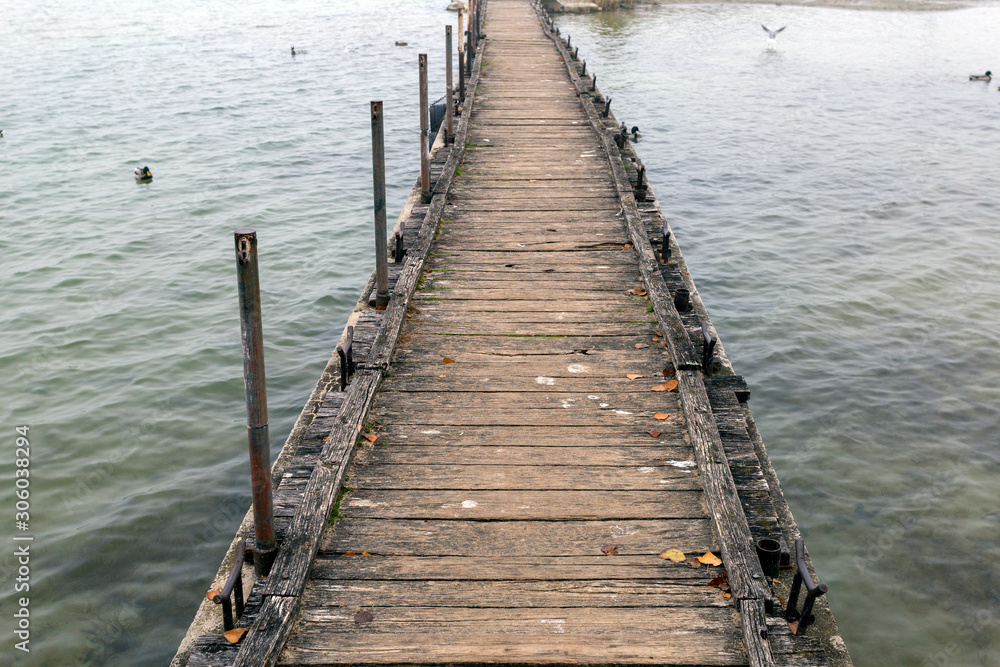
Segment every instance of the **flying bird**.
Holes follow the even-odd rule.
[[[771,30],[762,24],[761,25],[764,31],[768,33],[769,38],[773,40],[776,39],[778,33],[782,32],[787,26],[787,25],[780,28],[776,30]]]

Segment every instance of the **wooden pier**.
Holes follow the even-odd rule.
[[[359,365],[345,391],[340,391],[334,357],[275,470],[279,554],[269,577],[254,582],[240,626],[249,629],[235,645],[215,633],[199,637],[174,660],[177,665],[401,665],[462,664],[851,665],[844,650],[821,597],[816,607],[817,625],[799,637],[782,613],[794,572],[793,542],[798,535],[746,406],[750,391],[730,366],[651,190],[636,192],[639,162],[591,77],[539,8],[527,0],[490,0],[454,146],[437,149],[432,163],[433,199],[414,203],[402,218],[405,261],[391,265],[388,309],[362,308],[354,321],[353,354]],[[776,580],[764,575],[754,544],[763,537],[778,541],[789,565]]]

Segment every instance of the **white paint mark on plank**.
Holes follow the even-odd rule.
[[[421,434],[433,435],[437,434],[441,434],[441,432],[437,430],[426,430],[421,432],[423,433]]]
[[[654,472],[655,468],[651,467],[641,467],[637,469],[639,473],[644,474],[648,474]]]
[[[542,385],[549,386],[553,386],[555,383],[555,379],[550,377],[542,376],[538,376],[536,379],[537,384]]]
[[[586,365],[582,364],[570,364],[567,369],[571,373],[583,373],[589,371],[590,367]]]
[[[472,500],[466,500],[462,502],[462,507],[468,509],[474,508],[478,506],[478,503]]]

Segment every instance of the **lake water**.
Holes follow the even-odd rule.
[[[6,7],[0,29],[0,226],[0,421],[4,428],[0,506],[14,514],[14,426],[31,426],[31,602],[31,654],[13,650],[13,548],[0,557],[3,663],[30,665],[160,665],[168,663],[250,501],[232,229],[258,229],[272,446],[276,453],[318,377],[372,267],[369,99],[385,100],[390,217],[398,213],[418,170],[417,53],[431,53],[431,89],[443,91],[443,25],[455,19],[443,0],[272,1],[180,0],[139,5],[41,0]],[[622,120],[643,130],[639,150],[734,364],[753,386],[752,408],[857,665],[1000,665],[1000,354],[1000,91],[966,76],[999,66],[997,7],[941,12],[870,12],[757,5],[692,5],[560,18]],[[136,185],[131,169],[149,164],[154,182]],[[789,28],[771,45],[758,24]]]

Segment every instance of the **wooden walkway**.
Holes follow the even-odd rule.
[[[783,620],[765,617],[763,603],[771,595],[752,551],[752,537],[781,535],[765,474],[748,434],[745,385],[732,376],[703,380],[700,363],[701,312],[677,313],[669,293],[693,284],[677,262],[660,266],[648,237],[659,238],[663,213],[622,193],[622,177],[635,179],[627,151],[609,156],[610,139],[597,122],[585,80],[563,44],[553,41],[528,0],[490,0],[471,118],[467,119],[462,165],[440,203],[443,212],[408,309],[391,359],[363,422],[348,434],[352,445],[364,430],[351,463],[348,447],[331,522],[315,545],[293,535],[313,518],[294,518],[307,504],[319,467],[338,458],[329,452],[351,393],[330,392],[276,497],[282,538],[306,555],[301,590],[284,594],[282,557],[249,608],[274,603],[240,623],[252,628],[239,652],[205,641],[188,665],[234,664],[331,665],[494,664],[827,665],[818,642],[793,638]],[[709,550],[725,557],[729,586],[711,585],[724,571],[694,561]],[[408,245],[414,249],[429,232],[408,227]],[[360,320],[374,332],[382,314],[368,310]],[[684,553],[684,563],[659,557],[670,548]],[[359,336],[360,353],[379,341]],[[439,182],[448,152],[436,159]],[[408,269],[397,268],[391,278],[400,282]]]

